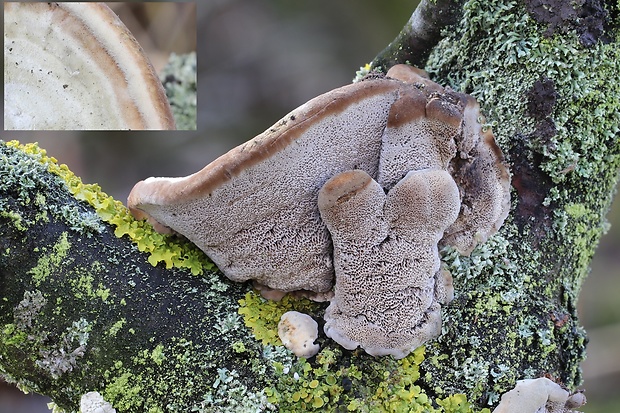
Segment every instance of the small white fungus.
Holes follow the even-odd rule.
[[[308,358],[317,354],[321,346],[314,343],[318,336],[318,323],[308,315],[294,311],[290,311],[283,314],[278,325],[278,334],[285,347],[292,351],[296,356]]]

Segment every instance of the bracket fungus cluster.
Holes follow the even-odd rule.
[[[446,303],[452,294],[446,290],[451,283],[447,274],[440,271],[440,263],[437,246],[446,228],[456,220],[460,209],[459,190],[447,171],[439,169],[425,169],[410,172],[385,194],[383,188],[365,172],[357,170],[344,172],[328,180],[321,189],[318,199],[321,215],[332,237],[334,251],[333,255],[336,278],[335,295],[325,313],[325,333],[347,349],[352,350],[359,346],[372,355],[392,355],[397,358],[404,357],[431,337],[437,336],[441,328],[440,304]]]
[[[371,354],[404,357],[417,346],[439,334],[441,322],[440,305],[452,299],[451,275],[440,268],[438,245],[451,245],[464,255],[483,242],[501,226],[509,210],[509,174],[502,155],[473,98],[430,81],[423,72],[405,65],[396,65],[382,78],[373,77],[329,92],[315,98],[291,112],[267,131],[215,160],[199,172],[183,178],[149,178],[136,184],[129,196],[128,206],[136,218],[149,220],[160,231],[178,232],[200,247],[231,280],[240,282],[251,280],[284,292],[303,290],[320,294],[336,288],[326,315],[325,333],[349,350],[359,346]]]
[[[162,85],[146,55],[133,36],[116,15],[103,3],[68,3],[13,2],[4,4],[4,129],[28,130],[109,129],[174,129],[174,120]]]

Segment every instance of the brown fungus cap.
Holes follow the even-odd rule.
[[[398,64],[388,71],[387,76],[399,79],[412,85],[416,98],[404,95],[393,105],[383,138],[378,181],[387,190],[409,171],[435,167],[448,170],[454,178],[461,193],[461,212],[456,222],[447,229],[440,244],[453,246],[462,254],[469,254],[478,243],[484,242],[499,229],[508,214],[510,206],[510,175],[501,151],[495,142],[490,126],[484,124],[485,120],[475,99],[468,95],[442,87],[424,77],[417,69]],[[404,110],[400,107],[417,106],[418,110]],[[408,119],[403,119],[403,112],[409,115]],[[425,96],[426,100],[421,99],[419,95]]]
[[[402,356],[440,332],[440,305],[452,297],[450,275],[439,269],[438,243],[453,245],[464,254],[498,230],[509,210],[509,174],[489,129],[484,128],[477,103],[469,96],[441,87],[407,66],[399,65],[384,78],[370,79],[330,91],[302,105],[259,136],[225,154],[200,171],[185,178],[150,178],[135,185],[127,202],[135,217],[148,219],[160,229],[177,231],[201,248],[232,281],[253,280],[274,290],[326,292],[336,283],[335,296],[326,314],[328,334],[348,349],[361,345],[369,354]],[[356,242],[364,246],[352,267],[343,264],[342,256],[352,256],[348,248]],[[407,303],[380,322],[384,302],[396,306],[397,302]],[[401,261],[404,255],[419,266],[411,268]],[[384,341],[373,339],[384,333]],[[338,213],[339,204],[347,207]]]
[[[174,129],[174,120],[161,82],[139,44],[115,14],[103,3],[65,3],[13,2],[4,4],[5,111],[4,120],[6,129],[68,130],[83,129],[97,130],[108,129]]]

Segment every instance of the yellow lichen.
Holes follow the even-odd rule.
[[[195,275],[200,275],[206,270],[214,270],[215,266],[204,253],[190,243],[157,233],[150,225],[142,221],[136,221],[124,205],[103,192],[98,184],[84,184],[65,164],[59,164],[54,157],[48,157],[46,151],[34,143],[22,145],[17,141],[9,141],[6,146],[18,149],[34,157],[47,166],[48,171],[62,178],[71,194],[77,199],[87,203],[96,210],[98,216],[104,221],[115,226],[115,235],[119,238],[126,235],[136,244],[140,251],[150,254],[148,260],[154,267],[162,261],[168,269],[174,267],[189,269]]]
[[[304,309],[312,308],[316,308],[317,304],[305,299],[296,299],[288,295],[283,298],[279,301],[266,300],[254,292],[248,292],[239,302],[240,306],[237,312],[243,316],[245,325],[251,329],[256,340],[261,341],[263,345],[273,345],[282,346],[282,342],[278,336],[278,324],[282,315],[288,311],[297,311],[304,312]]]

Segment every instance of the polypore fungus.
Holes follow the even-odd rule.
[[[372,354],[392,354],[399,357],[439,332],[440,319],[439,304],[448,300],[451,294],[449,274],[439,271],[437,243],[452,245],[465,255],[499,228],[509,210],[509,174],[490,130],[480,124],[484,120],[474,99],[436,84],[409,66],[397,65],[383,78],[373,78],[330,91],[303,104],[261,135],[223,155],[197,173],[184,178],[150,178],[136,184],[127,200],[134,217],[148,219],[158,230],[179,232],[200,247],[230,279],[241,282],[252,279],[269,288],[284,291],[306,290],[319,293],[329,291],[337,278],[335,296],[327,316],[329,334],[348,348],[359,344]],[[382,341],[363,340],[364,331],[388,334]],[[348,243],[355,240],[366,249],[352,257]],[[338,318],[360,321],[368,317],[366,326],[349,326]],[[388,307],[370,308],[374,305],[390,306],[392,313],[382,321],[375,321]],[[351,200],[349,212],[336,212],[349,196],[358,200]],[[393,280],[396,284],[385,288],[381,279]],[[362,283],[353,290],[345,290],[357,282]],[[411,187],[423,190],[420,194],[413,193]],[[333,194],[347,194],[335,200]],[[367,217],[361,211],[374,211]]]
[[[174,122],[164,90],[151,64],[136,40],[114,13],[103,3],[57,3],[19,2],[4,4],[4,126],[8,129],[174,129]]]
[[[410,172],[385,194],[383,188],[365,172],[357,170],[345,172],[328,180],[319,193],[318,203],[322,218],[331,233],[334,247],[334,263],[336,275],[335,296],[325,313],[325,333],[348,350],[361,346],[369,354],[377,356],[390,354],[397,358],[404,357],[424,342],[439,335],[441,328],[440,304],[444,304],[451,292],[437,291],[449,283],[440,278],[450,276],[441,272],[437,244],[446,228],[456,220],[460,208],[459,191],[449,172],[439,169],[427,169]]]
[[[493,413],[577,413],[572,409],[582,406],[586,401],[583,393],[578,392],[571,395],[558,384],[546,378],[528,379],[518,381],[513,389],[502,395],[500,403],[493,411]]]
[[[458,249],[467,252],[480,240],[495,232],[507,214],[509,203],[509,175],[489,129],[482,133],[479,123],[482,119],[474,100],[466,95],[449,91],[416,74],[408,66],[398,65],[400,72],[410,72],[419,82],[408,83],[388,78],[364,81],[339,88],[311,100],[289,114],[262,134],[223,155],[200,171],[184,178],[150,178],[135,185],[128,199],[128,205],[136,218],[147,218],[161,230],[169,228],[185,236],[203,250],[230,279],[241,282],[253,279],[271,288],[284,291],[305,290],[321,292],[331,289],[334,278],[331,237],[319,214],[317,199],[319,190],[328,179],[340,173],[355,169],[364,170],[388,190],[409,171],[430,168],[446,169],[454,177],[462,197],[462,208],[457,220],[446,233],[445,239],[454,240]],[[432,154],[418,160],[410,158],[426,151]],[[408,124],[410,136],[403,136]],[[399,144],[406,156],[399,155]],[[405,101],[413,94],[415,101]]]
[[[282,315],[278,325],[278,335],[285,347],[292,351],[296,356],[301,357],[308,358],[317,354],[321,347],[313,342],[318,338],[318,323],[313,319],[309,315],[294,311],[289,311]]]
[[[389,189],[409,171],[427,168],[438,168],[448,170],[455,180],[461,192],[461,212],[458,218],[446,231],[442,241],[442,245],[452,245],[463,254],[469,254],[478,243],[485,242],[487,238],[498,230],[509,212],[510,202],[509,192],[510,176],[503,162],[503,154],[495,143],[491,128],[483,124],[485,119],[480,113],[479,104],[470,96],[445,89],[421,75],[419,71],[407,70],[408,66],[396,65],[388,71],[387,76],[400,79],[415,86],[402,94],[392,106],[383,138],[380,157],[378,181],[384,188]]]

